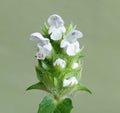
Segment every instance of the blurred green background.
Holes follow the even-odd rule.
[[[84,67],[82,75],[82,80],[81,82],[87,86],[92,90],[93,94],[91,96],[87,93],[80,93],[76,94],[73,98],[74,108],[72,113],[120,113],[120,50],[120,0],[0,0],[0,113],[37,113],[38,105],[42,98],[47,94],[44,92],[35,90],[26,92],[25,89],[32,84],[37,82],[34,68],[37,63],[36,59],[34,57],[36,51],[35,48],[35,43],[29,41],[29,35],[34,32],[38,31],[39,32],[44,22],[47,21],[48,16],[55,13],[61,15],[65,21],[65,25],[68,25],[71,21],[77,24],[77,28],[84,33],[84,37],[81,41],[81,45],[86,46],[83,52],[84,58]]]

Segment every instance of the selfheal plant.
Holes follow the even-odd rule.
[[[39,82],[29,87],[27,90],[36,89],[45,91],[49,93],[49,96],[45,96],[41,103],[39,105],[38,113],[70,113],[73,107],[72,102],[70,95],[78,91],[86,91],[90,93],[91,93],[91,91],[80,83],[81,78],[82,66],[81,60],[82,56],[81,53],[82,49],[80,47],[79,39],[83,37],[83,33],[78,30],[76,30],[76,27],[71,24],[67,27],[64,26],[64,22],[62,18],[58,15],[54,14],[55,15],[51,15],[48,19],[48,23],[47,24],[45,23],[42,29],[42,33],[37,32],[30,35],[30,40],[37,40],[37,52],[35,56],[38,61],[38,64],[35,69],[36,69],[37,79],[38,77]]]

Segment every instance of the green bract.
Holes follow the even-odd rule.
[[[31,35],[30,39],[35,40],[33,39],[38,39],[36,57],[38,61],[38,65],[36,67],[36,72],[39,82],[29,87],[27,90],[36,89],[42,90],[47,92],[51,94],[52,97],[45,97],[43,101],[41,102],[38,113],[70,113],[72,106],[71,100],[67,99],[68,96],[73,93],[79,91],[86,91],[90,93],[92,92],[80,83],[82,69],[81,58],[82,58],[80,45],[78,39],[83,37],[83,33],[75,29],[76,27],[71,24],[67,27],[64,26],[64,22],[62,18],[58,15],[54,14],[56,15],[51,15],[48,19],[48,24],[45,23],[42,29],[42,33],[38,33],[38,32],[31,34]],[[65,105],[63,104],[68,103],[68,109],[64,107]],[[49,109],[50,110],[46,110],[45,107]],[[65,109],[67,111],[61,111]]]

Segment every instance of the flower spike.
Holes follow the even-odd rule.
[[[83,37],[82,31],[77,30],[71,23],[69,27],[65,27],[64,25],[64,21],[61,16],[57,15],[58,14],[54,14],[50,16],[49,17],[47,23],[49,24],[44,24],[44,26],[42,29],[42,34],[38,32],[32,33],[30,36],[30,40],[37,40],[37,46],[36,59],[38,60],[38,64],[35,69],[36,69],[36,71],[37,77],[39,82],[29,87],[28,90],[35,89],[45,91],[51,95],[44,97],[44,98],[39,105],[38,113],[70,113],[73,107],[71,98],[68,98],[70,95],[78,91],[86,91],[90,93],[91,93],[91,91],[80,83],[82,69],[81,60],[81,52],[83,48],[80,48],[80,42],[77,40]]]

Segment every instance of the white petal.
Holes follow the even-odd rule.
[[[49,34],[54,32],[57,31],[57,30],[62,32],[63,34],[66,30],[64,26],[62,26],[57,28],[56,26],[50,26],[48,32]]]
[[[74,48],[76,53],[78,53],[80,50],[80,45],[78,41],[74,42]]]
[[[50,43],[47,45],[43,46],[44,51],[47,56],[51,55],[52,47]]]
[[[72,69],[76,69],[79,65],[79,64],[75,62],[72,67]]]
[[[40,33],[36,32],[36,33],[31,34],[30,39],[32,40],[39,39],[39,42],[42,44],[40,45],[48,44],[50,42],[49,39],[43,37]]]
[[[55,66],[60,66],[61,68],[65,68],[66,64],[66,63],[63,59],[59,58],[52,64]]]
[[[55,31],[56,31],[56,27],[54,26],[50,26],[48,32],[50,34]]]
[[[64,22],[62,18],[58,15],[54,14],[55,15],[51,15],[48,19],[48,24],[51,26],[59,27],[64,25]]]
[[[78,84],[78,80],[74,77],[71,77],[69,80],[71,81],[72,85],[77,84]]]
[[[60,26],[62,27],[59,27],[59,30],[63,33],[67,32],[66,31],[66,28],[64,26]]]
[[[70,56],[74,56],[75,54],[74,46],[72,45],[70,46],[68,46],[66,50],[66,53]]]
[[[78,53],[80,51],[79,44],[77,41],[75,43],[69,44],[69,45],[66,50],[66,52],[69,56],[73,56],[77,54],[75,53]]]
[[[52,49],[52,46],[50,42],[49,44],[42,46],[45,48],[49,51],[53,50]]]
[[[69,32],[64,38],[71,43],[75,42],[78,38],[82,38],[83,36],[82,32],[81,32],[77,30],[73,30]]]
[[[61,41],[60,46],[62,48],[64,48],[69,45],[69,42],[64,39],[64,40]]]
[[[62,32],[59,30],[54,30],[54,32],[52,32],[51,37],[52,40],[60,40],[62,37]]]
[[[37,39],[43,39],[43,37],[40,33],[36,32],[34,34],[33,32],[30,36],[31,41],[32,40]]]
[[[78,82],[76,78],[74,77],[72,77],[68,79],[64,79],[63,83],[63,87],[66,87],[70,85],[74,85],[78,84]]]

